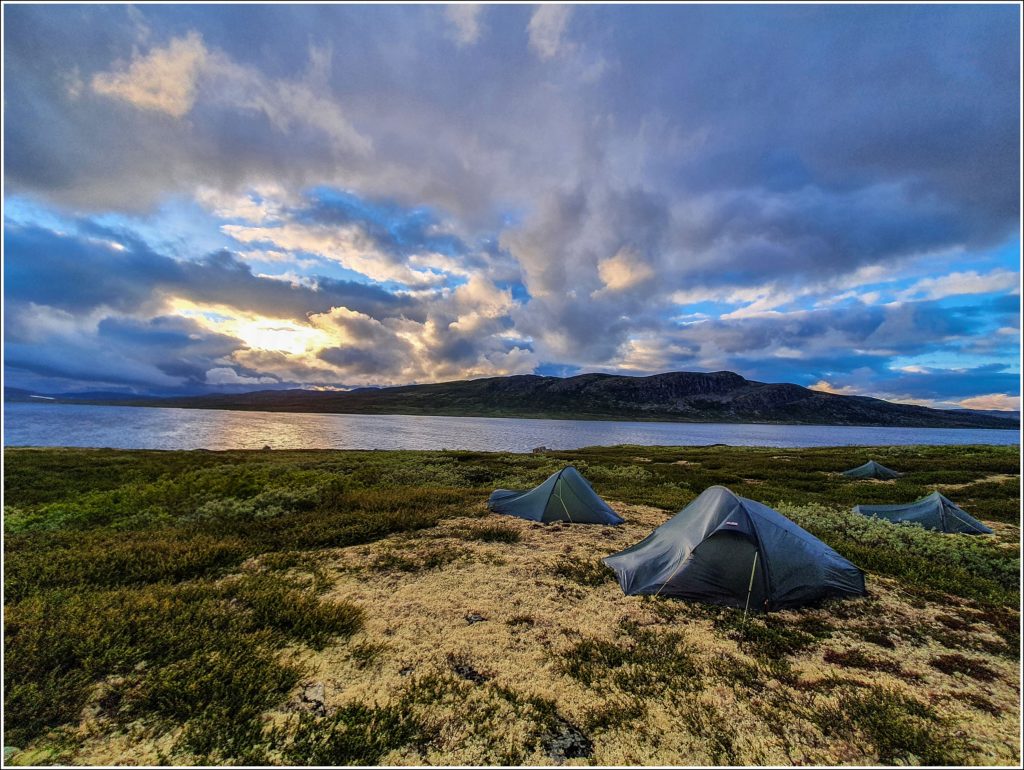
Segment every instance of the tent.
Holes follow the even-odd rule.
[[[499,489],[492,493],[488,501],[488,507],[491,511],[545,523],[559,521],[582,523],[618,525],[624,521],[597,495],[583,476],[571,466],[558,471],[537,487],[528,491],[514,491]]]
[[[936,491],[930,495],[908,504],[892,505],[858,505],[853,508],[854,513],[881,518],[895,523],[904,522],[915,522],[928,529],[951,533],[976,534],[992,534],[993,530],[972,517],[943,495]]]
[[[886,467],[870,459],[867,463],[852,469],[843,472],[843,475],[850,478],[862,479],[869,478],[889,480],[901,477],[903,474]]]
[[[766,611],[800,606],[828,596],[857,596],[866,594],[863,572],[815,537],[767,506],[738,496],[723,486],[712,486],[640,543],[601,560],[615,572],[625,595],[653,594]]]

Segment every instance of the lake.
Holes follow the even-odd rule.
[[[906,428],[743,424],[630,422],[387,415],[344,415],[53,404],[5,403],[4,408],[4,446],[62,446],[137,449],[259,449],[266,445],[276,449],[452,449],[523,452],[542,445],[555,450],[619,444],[688,446],[714,444],[786,447],[838,446],[843,445],[976,444],[1019,445],[1019,433],[1015,430]]]

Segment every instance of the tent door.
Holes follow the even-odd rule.
[[[742,608],[746,606],[749,592],[749,607],[751,611],[763,611],[767,597],[763,553],[758,553],[757,543],[745,533],[726,531],[716,531],[694,549],[679,575],[671,581],[680,592],[718,603]],[[751,584],[752,567],[754,580]]]
[[[569,485],[565,483],[561,477],[557,479],[542,517],[542,522],[563,521],[573,523],[572,511],[578,506],[577,498]]]

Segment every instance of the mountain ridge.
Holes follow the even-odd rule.
[[[166,397],[120,397],[97,399],[57,396],[58,402],[210,409],[354,414],[387,414],[691,422],[777,423],[868,426],[1017,429],[1020,416],[1000,416],[967,410],[943,410],[885,401],[877,398],[826,393],[790,383],[766,383],[746,379],[733,371],[711,372],[669,372],[642,377],[596,373],[562,377],[528,374],[380,388],[360,388],[347,391],[267,390],[230,394]]]

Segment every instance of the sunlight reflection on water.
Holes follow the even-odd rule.
[[[718,443],[735,445],[772,446],[901,445],[910,444],[1020,444],[1017,430],[895,428],[694,423],[660,423],[419,416],[306,414],[77,405],[8,403],[4,405],[4,445],[9,446],[64,446],[159,449],[258,449],[268,445],[276,449],[328,448],[345,449],[453,449],[524,452],[539,446],[561,449],[620,444],[655,445],[702,445]]]

